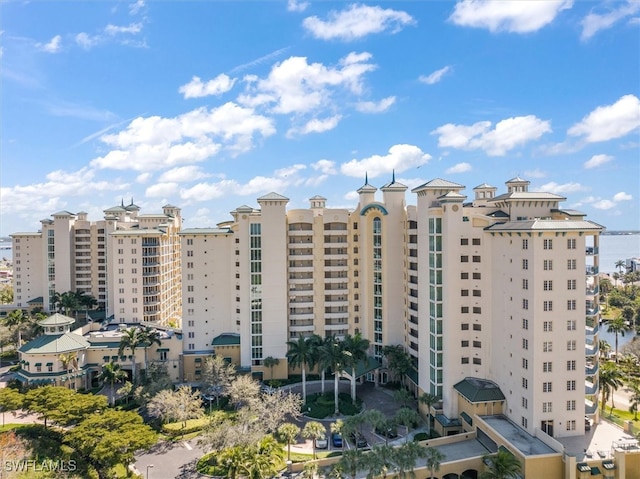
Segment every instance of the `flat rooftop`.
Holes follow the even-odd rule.
[[[490,453],[490,451],[486,448],[476,439],[470,439],[460,442],[435,446],[445,457],[442,463],[477,457]]]
[[[556,454],[560,452],[550,447],[539,439],[531,435],[524,430],[520,428],[510,421],[504,416],[483,416],[480,418],[484,421],[499,434],[520,451],[523,455],[528,456],[550,454]]]
[[[626,433],[619,427],[606,421],[602,420],[593,426],[590,431],[586,431],[585,435],[561,438],[555,438],[565,447],[565,451],[568,455],[575,456],[578,462],[584,462],[594,459],[598,459],[611,458],[613,448],[626,448],[629,450],[639,450],[638,441],[632,436]]]

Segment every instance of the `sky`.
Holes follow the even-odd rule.
[[[505,182],[517,175],[530,181],[530,191],[550,191],[567,197],[560,207],[578,209],[609,230],[640,229],[640,1],[490,1],[482,0],[357,2],[285,0],[280,1],[154,0],[120,1],[0,1],[0,236],[39,229],[41,220],[60,210],[88,212],[91,220],[103,219],[103,209],[133,201],[146,213],[157,213],[167,202],[182,208],[184,227],[209,227],[231,219],[229,212],[242,205],[257,207],[257,197],[274,191],[291,199],[287,208],[307,208],[311,196],[324,195],[328,207],[355,208],[366,174],[370,184],[379,188],[393,179],[408,186],[407,204],[417,204],[411,189],[437,177],[463,184],[470,200],[475,186],[486,182],[505,192]]]

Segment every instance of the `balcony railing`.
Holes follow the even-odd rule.
[[[587,401],[585,401],[585,415],[592,415],[596,413],[598,408],[598,401],[593,402]]]
[[[599,325],[596,321],[594,326],[589,326],[589,324],[588,323],[585,329],[585,333],[590,336],[596,335],[599,331]]]
[[[599,363],[587,363],[585,367],[585,375],[588,376],[594,376],[598,373],[599,367]]]
[[[600,345],[596,344],[591,345],[587,344],[585,347],[585,356],[594,356],[598,354],[599,350],[599,346]]]
[[[594,275],[598,274],[599,270],[599,268],[595,266],[587,266],[586,269],[586,274],[589,275]]]
[[[585,395],[595,395],[598,391],[598,385],[596,382],[595,384],[585,381]]]
[[[597,306],[593,307],[587,307],[586,312],[587,316],[593,316],[598,314],[599,312],[599,307]]]

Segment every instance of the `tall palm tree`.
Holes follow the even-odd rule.
[[[103,365],[101,371],[98,375],[98,379],[101,383],[110,385],[110,391],[109,395],[110,403],[113,406],[115,402],[114,384],[118,383],[127,378],[126,372],[122,370],[119,364],[112,362],[110,362]]]
[[[361,333],[357,333],[353,336],[347,334],[342,342],[342,346],[346,360],[347,360],[346,365],[351,368],[351,398],[354,405],[356,402],[356,369],[359,363],[367,359],[367,354],[370,344],[369,340],[362,338]]]
[[[65,316],[70,316],[72,311],[77,311],[80,305],[76,293],[70,291],[62,293],[59,297],[59,306],[64,312]]]
[[[135,363],[136,359],[135,354],[136,349],[144,346],[148,340],[147,338],[140,328],[136,327],[132,327],[125,330],[124,331],[121,337],[118,351],[118,355],[122,356],[124,351],[127,349],[131,351],[132,382],[135,383],[136,378],[135,369]]]
[[[265,358],[263,362],[264,366],[270,369],[270,382],[274,381],[273,380],[273,368],[279,364],[280,363],[279,359],[275,358],[271,356],[269,356]]]
[[[67,374],[67,377],[69,384],[71,379],[71,372],[69,366],[72,366],[72,369],[75,369],[77,366],[77,352],[69,352],[67,353],[63,353],[58,356],[58,358],[61,363],[63,368]]]
[[[17,338],[18,342],[17,344],[18,350],[22,345],[22,328],[31,321],[28,313],[21,309],[17,309],[12,311],[7,314],[2,322],[6,326],[10,328],[15,328],[17,331]]]
[[[432,478],[434,477],[434,473],[438,471],[442,462],[445,458],[445,455],[436,448],[427,448],[425,451],[426,462],[426,466],[430,472],[430,477]]]
[[[312,439],[313,455],[313,459],[316,460],[316,444],[315,440],[323,438],[326,434],[326,430],[324,425],[317,421],[311,421],[306,423],[302,431],[302,436],[307,439]]]
[[[408,442],[409,438],[409,432],[421,419],[418,413],[414,410],[406,407],[401,407],[396,413],[394,417],[396,424],[406,426],[406,431],[405,442]]]
[[[624,338],[625,332],[630,330],[628,325],[623,316],[618,316],[609,322],[608,325],[607,332],[615,334],[615,362],[618,363],[618,336],[620,333]]]
[[[287,443],[287,460],[290,461],[291,444],[296,438],[300,433],[300,428],[296,425],[292,423],[286,423],[281,425],[278,429],[278,433]]]
[[[367,475],[367,479],[372,479],[381,476],[385,479],[389,471],[394,465],[393,461],[394,461],[395,452],[393,447],[388,445],[377,445],[372,448],[369,454],[367,454],[366,463],[369,470]]]
[[[638,410],[640,407],[640,380],[636,378],[631,380],[629,384],[628,391],[630,394],[629,401],[630,405],[629,407],[629,411],[634,413],[634,421],[638,421]]]
[[[326,369],[331,366],[325,362],[325,358],[322,353],[323,346],[334,339],[331,336],[323,338],[316,334],[315,334],[310,337],[311,341],[313,361],[317,366],[320,374],[321,380],[321,394],[325,394],[325,389]]]
[[[348,360],[345,356],[341,342],[336,338],[332,336],[332,340],[325,343],[322,347],[320,353],[322,359],[321,360],[330,366],[334,375],[334,414],[339,415],[339,381],[340,375],[344,368]]]
[[[402,445],[402,446],[395,449],[394,461],[397,467],[397,474],[399,478],[415,477],[414,469],[418,458],[426,456],[426,449],[415,442],[410,442]]]
[[[619,269],[619,273],[622,274],[623,269],[627,268],[626,267],[626,262],[623,260],[617,260],[615,264],[615,267]]]
[[[480,479],[516,479],[520,474],[522,470],[521,464],[515,456],[509,452],[502,450],[500,450],[495,454],[483,456],[483,461],[488,468],[479,475]]]
[[[622,372],[615,363],[611,361],[607,361],[600,365],[599,370],[599,385],[602,392],[602,403],[601,408],[604,413],[607,400],[611,397],[612,403],[611,409],[612,411],[614,406],[613,395],[617,389],[623,385],[622,381],[624,376]]]
[[[144,338],[143,344],[142,344],[144,351],[144,362],[145,372],[148,368],[147,353],[148,348],[155,344],[161,346],[162,342],[160,333],[154,328],[146,326],[141,330],[141,333]]]
[[[430,434],[431,416],[431,407],[439,401],[438,397],[430,393],[424,393],[418,398],[419,402],[427,406],[427,434]]]
[[[306,367],[313,367],[312,339],[300,336],[296,341],[287,341],[288,350],[286,356],[291,366],[301,368],[302,378],[302,395],[303,403],[306,403]]]
[[[275,476],[281,463],[283,454],[282,448],[272,436],[268,435],[262,438],[257,446],[250,446],[245,449],[245,460],[242,467],[244,471],[249,479],[263,479]]]
[[[349,449],[351,450],[344,451],[339,461],[342,471],[349,474],[352,479],[355,479],[358,471],[365,465],[366,461],[364,456],[362,450],[356,449]]]
[[[601,358],[606,359],[611,349],[611,348],[610,344],[605,340],[601,339],[599,341],[599,353]]]

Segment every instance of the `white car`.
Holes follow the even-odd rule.
[[[314,440],[316,449],[326,449],[328,446],[328,440],[326,436],[321,437],[323,438],[317,438]]]

